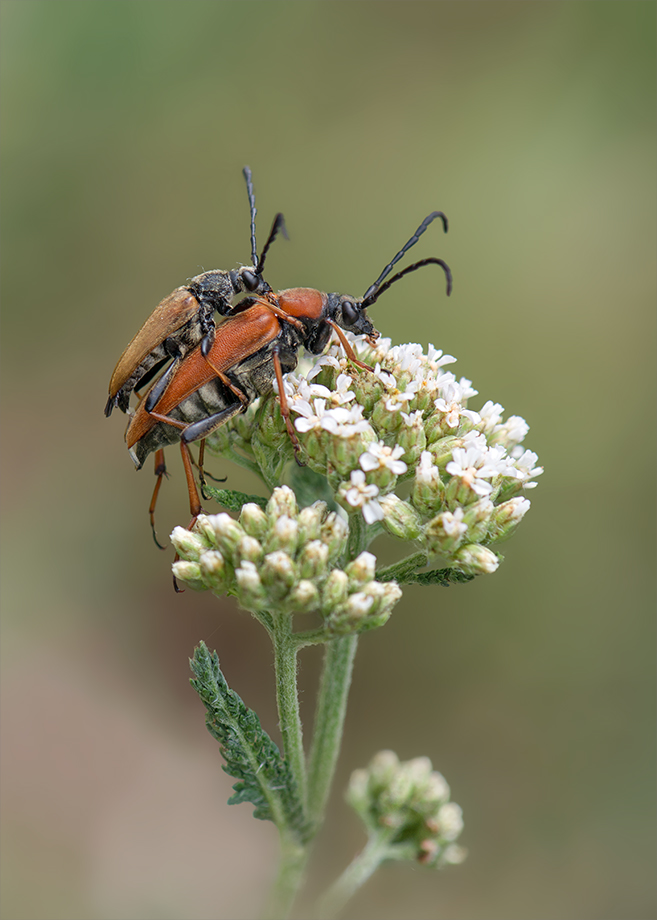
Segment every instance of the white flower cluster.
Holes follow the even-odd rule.
[[[456,803],[450,801],[450,789],[442,774],[432,769],[431,761],[424,756],[401,763],[393,751],[382,751],[376,754],[366,769],[357,770],[352,774],[347,792],[347,800],[360,816],[370,833],[384,832],[389,838],[387,859],[412,859],[429,866],[437,867],[463,862],[467,852],[454,842],[461,834],[463,827],[462,810]]]
[[[181,559],[173,564],[174,575],[196,589],[209,589],[218,594],[234,594],[243,607],[255,613],[320,613],[328,637],[367,630],[384,624],[402,593],[395,583],[380,583],[374,579],[376,558],[364,551],[342,569],[337,566],[345,549],[348,528],[342,517],[328,512],[326,504],[320,501],[300,510],[290,487],[284,486],[274,490],[265,510],[253,502],[243,505],[238,521],[226,513],[199,516],[192,531],[177,526],[170,537]]]
[[[390,340],[380,339],[375,346],[351,338],[360,359],[373,366],[373,373],[357,369],[334,347],[303,376],[287,375],[283,384],[299,438],[313,469],[325,475],[348,514],[359,510],[367,524],[381,523],[389,532],[404,539],[417,540],[429,553],[446,556],[455,567],[472,574],[495,571],[500,560],[487,546],[508,536],[530,507],[529,501],[518,493],[535,487],[542,471],[536,454],[520,446],[530,427],[518,415],[503,419],[503,406],[488,400],[478,412],[468,408],[468,400],[477,395],[470,380],[443,369],[457,359],[430,346],[426,354],[419,344],[391,346]],[[397,483],[413,480],[409,499],[404,501],[395,494]]]

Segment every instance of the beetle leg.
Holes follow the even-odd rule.
[[[249,401],[248,396],[221,371],[213,365],[213,363],[206,357],[207,362],[223,385],[239,399],[243,409],[247,408]]]
[[[306,328],[302,321],[292,316],[275,304],[270,301],[264,299],[260,302],[276,316],[294,326],[301,331],[305,332]]]
[[[373,372],[373,368],[362,362],[357,358],[350,344],[341,328],[334,322],[330,319],[324,320],[332,327],[337,334],[339,338],[346,355],[347,359],[362,369]]]
[[[181,451],[187,483],[190,506],[190,511],[192,518],[187,528],[191,530],[198,517],[203,511],[193,473],[191,454],[187,443],[181,439]]]
[[[145,410],[150,413],[152,409],[156,406],[164,393],[180,363],[180,358],[175,358],[167,369],[146,394],[144,406]]]
[[[307,464],[300,459],[301,446],[290,418],[290,412],[284,387],[278,346],[274,346],[273,351],[273,359],[275,375],[278,388],[278,392],[281,414],[286,425],[287,431],[293,446],[296,461],[299,466],[304,466]]]
[[[232,418],[243,411],[244,405],[240,402],[235,402],[219,412],[198,421],[186,425],[181,435],[181,440],[187,444],[206,437],[219,427],[227,422]]]
[[[206,476],[216,482],[226,482],[228,477],[217,478],[208,473],[204,469],[205,438],[200,442],[199,449],[199,456],[197,465],[199,472],[199,478],[201,489],[202,497],[207,500],[211,497],[205,494]]]
[[[154,514],[157,500],[162,481],[167,472],[164,457],[164,449],[158,449],[155,454],[155,467],[154,471],[157,478],[149,509],[149,515],[153,538],[159,549],[164,550],[166,547],[160,544],[158,540],[155,527]]]

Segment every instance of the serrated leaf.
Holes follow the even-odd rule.
[[[297,834],[301,841],[307,838],[308,828],[292,774],[277,746],[262,728],[256,713],[247,707],[238,695],[230,689],[220,669],[217,652],[210,653],[202,641],[189,662],[195,677],[190,682],[199,695],[207,710],[206,723],[208,730],[219,743],[225,760],[224,771],[239,780],[233,787],[234,793],[228,800],[229,805],[250,802],[255,806],[254,817],[263,820],[269,820]]]
[[[425,553],[418,553],[405,559],[377,571],[375,576],[378,581],[386,582],[395,581],[399,584],[412,584],[449,586],[455,583],[466,583],[472,580],[475,575],[465,574],[454,568],[447,568],[431,570],[427,572],[417,572],[417,569],[426,565],[427,557]]]
[[[466,583],[474,579],[474,575],[464,573],[454,568],[444,568],[421,573],[417,573],[409,577],[405,583],[427,585],[439,584],[446,587],[456,583]]]
[[[221,504],[228,510],[234,512],[239,512],[244,504],[249,503],[254,503],[265,509],[267,504],[267,499],[261,496],[255,495],[250,495],[238,491],[215,488],[206,483],[204,486],[204,491],[210,497],[214,499]]]

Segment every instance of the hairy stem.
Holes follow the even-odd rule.
[[[284,754],[292,772],[298,792],[299,798],[304,809],[306,805],[306,770],[297,687],[297,645],[292,636],[292,618],[285,614],[274,614],[273,619],[273,636],[275,659],[276,689],[279,725],[283,741]]]
[[[283,920],[289,916],[294,900],[303,880],[309,853],[308,845],[303,846],[282,833],[280,839],[281,849],[281,856],[277,876],[270,893],[269,899],[263,914],[263,920]]]
[[[388,855],[389,838],[395,833],[390,829],[386,828],[372,835],[364,848],[318,902],[317,916],[323,920],[332,920],[337,917],[345,905],[378,868]]]
[[[327,643],[323,671],[320,684],[311,750],[309,759],[308,814],[313,825],[318,828],[323,819],[340,749],[346,713],[348,695],[358,640],[357,634],[334,639]]]

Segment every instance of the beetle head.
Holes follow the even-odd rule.
[[[366,312],[366,305],[363,298],[355,298],[349,295],[343,295],[332,293],[327,296],[326,313],[327,317],[345,330],[357,335],[366,335],[372,345],[381,334],[375,329]]]

